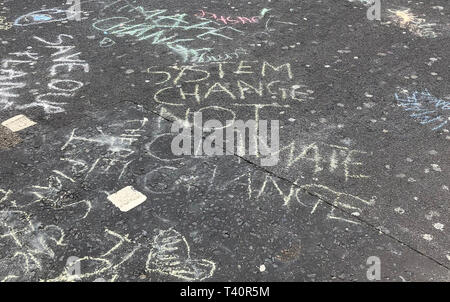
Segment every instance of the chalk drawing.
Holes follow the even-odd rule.
[[[78,258],[67,266],[61,274],[55,278],[42,281],[53,282],[71,282],[89,279],[92,277],[100,277],[111,276],[111,281],[115,281],[118,277],[118,269],[133,256],[140,247],[129,239],[127,235],[123,236],[106,228],[105,231],[106,235],[112,240],[116,242],[109,250],[97,257],[87,256],[80,258]],[[81,274],[72,274],[71,269],[72,271],[73,266],[79,266]]]
[[[412,8],[402,7],[397,7],[389,6],[387,1],[381,1],[382,3],[381,7],[385,10],[381,14],[383,17],[383,22],[380,24],[387,25],[392,24],[408,31],[416,36],[424,38],[436,38],[442,35],[448,28],[449,23],[439,22],[431,22],[425,19],[425,14],[423,13],[419,15],[413,12]],[[368,7],[374,4],[374,0],[346,0],[354,3],[358,2]],[[440,10],[441,11],[444,7],[437,6],[433,6],[429,8]]]
[[[68,15],[67,10],[56,8],[49,9],[41,10],[31,12],[16,19],[13,26],[27,26],[54,22],[68,20]]]
[[[115,43],[116,42],[111,39],[107,37],[103,38],[100,42],[100,46],[103,47],[110,47],[114,45]]]
[[[445,101],[436,97],[435,97],[425,90],[426,91],[416,91],[409,95],[406,93],[395,93],[395,98],[400,106],[406,111],[411,112],[410,117],[417,121],[423,125],[430,125],[433,131],[441,129],[446,125],[447,125],[450,119],[450,101]]]
[[[143,181],[145,189],[149,192],[155,194],[170,194],[174,192],[175,188],[174,188],[178,181],[173,178],[174,174],[178,169],[178,168],[170,166],[160,166],[145,175]]]
[[[12,193],[12,191],[10,190],[4,190],[0,188],[0,205],[8,200],[8,199]]]
[[[176,277],[185,281],[202,281],[213,276],[216,269],[216,264],[210,260],[202,259],[192,259],[190,253],[190,248],[185,237],[175,230],[173,228],[168,230],[161,230],[158,235],[153,238],[152,248],[148,256],[146,264],[146,269],[151,272],[156,272]]]
[[[201,281],[211,277],[214,273],[216,268],[216,264],[210,260],[202,259],[192,259],[190,255],[190,248],[185,237],[173,229],[162,230],[154,237],[152,241],[139,242],[139,237],[135,240],[130,239],[128,235],[122,235],[105,228],[105,232],[115,243],[111,248],[104,253],[96,257],[90,256],[86,256],[78,259],[64,270],[59,276],[45,281],[51,282],[70,281],[83,281],[98,277],[110,277],[110,281],[115,281],[120,278],[122,268],[124,263],[132,261],[140,261],[141,257],[135,257],[136,253],[142,251],[149,252],[145,265],[145,270],[151,273],[155,273],[172,276],[185,281]],[[72,275],[71,270],[74,264],[80,267],[81,274]]]
[[[402,28],[408,29],[412,33],[418,36],[423,37],[430,38],[434,38],[438,37],[438,33],[435,30],[437,23],[428,23],[424,18],[420,18],[411,12],[410,8],[403,8],[401,9],[390,9],[386,10],[390,13],[388,16],[395,24]]]
[[[51,175],[47,179],[46,185],[31,185],[28,189],[29,193],[36,198],[31,203],[20,206],[23,208],[35,204],[46,204],[55,210],[59,211],[63,211],[67,209],[75,208],[79,209],[78,213],[78,217],[74,216],[70,218],[76,221],[85,219],[91,211],[92,207],[92,202],[89,200],[80,200],[67,202],[67,192],[68,184],[76,182],[74,180],[62,172],[57,170],[53,170]]]
[[[56,255],[56,250],[64,246],[64,231],[59,227],[55,225],[44,225],[32,220],[32,216],[28,212],[17,210],[0,210],[0,241],[3,247],[8,250],[9,257],[6,257],[0,260],[0,280],[7,281],[18,281],[31,278],[35,272],[43,270],[42,260],[46,259],[54,259]]]

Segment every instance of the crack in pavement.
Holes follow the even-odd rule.
[[[408,243],[395,236],[392,235],[385,232],[368,221],[360,217],[351,215],[351,213],[342,208],[338,207],[332,202],[323,198],[312,192],[307,189],[300,187],[296,182],[284,177],[277,174],[245,158],[234,153],[233,156],[239,158],[267,174],[273,176],[286,182],[296,187],[309,195],[317,198],[333,208],[353,217],[355,219],[377,232],[395,241],[408,248],[414,252],[430,260],[440,266],[450,271],[450,267],[441,262],[433,257],[419,250]],[[136,105],[141,106],[146,112],[154,114],[163,119],[169,122],[174,122],[177,120],[172,120],[168,118],[163,116],[156,112],[149,109],[144,108],[144,106],[138,104],[133,101],[128,100],[125,102],[130,102]],[[207,137],[203,137],[204,140]]]

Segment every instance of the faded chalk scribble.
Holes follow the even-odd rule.
[[[395,93],[395,98],[400,106],[406,111],[411,112],[410,117],[417,121],[423,125],[430,125],[434,131],[442,128],[447,124],[450,118],[450,102],[435,97],[427,91],[416,91],[409,95],[406,93]]]
[[[201,281],[210,277],[214,274],[216,267],[215,263],[209,260],[203,259],[192,259],[190,253],[190,248],[186,240],[187,239],[174,229],[160,231],[158,235],[153,238],[152,248],[148,257],[146,265],[146,269],[150,271],[170,275],[186,281]]]

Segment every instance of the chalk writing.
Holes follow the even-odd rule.
[[[225,41],[233,40],[232,33],[242,33],[232,27],[224,26],[215,21],[209,20],[202,20],[199,22],[191,22],[188,18],[188,14],[168,14],[166,9],[148,10],[141,6],[135,6],[124,0],[120,0],[104,7],[103,12],[110,10],[115,16],[101,19],[93,23],[93,28],[107,34],[118,38],[125,37],[132,37],[139,41],[150,41],[152,45],[161,45],[167,47],[172,51],[182,57],[184,62],[192,62],[196,60],[190,57],[197,58],[201,53],[211,51],[210,42],[212,38],[220,39]],[[206,43],[203,41],[210,41],[203,47],[198,47],[198,43]],[[195,43],[195,46],[190,46],[190,44]]]
[[[310,90],[306,85],[293,83],[294,75],[290,63],[280,64],[274,64],[266,62],[250,61],[241,61],[237,63],[226,62],[218,62],[211,66],[195,65],[171,66],[166,68],[152,67],[147,69],[152,86],[163,86],[153,96],[153,101],[160,105],[160,116],[181,122],[187,128],[192,127],[193,115],[197,112],[201,113],[210,119],[218,117],[222,123],[228,127],[236,121],[237,115],[243,112],[248,115],[258,124],[261,119],[261,115],[266,113],[269,109],[282,111],[294,104],[302,103],[314,99],[313,95],[314,91]],[[170,107],[177,107],[183,110],[181,114],[172,114]],[[196,149],[201,147],[195,143],[194,154],[199,154]],[[210,78],[220,79],[210,83]],[[248,139],[256,140],[256,136]],[[255,76],[261,79],[255,81]],[[262,154],[257,154],[257,159]]]
[[[280,205],[288,209],[296,205],[308,209],[307,215],[316,215],[320,212],[319,209],[323,209],[327,211],[326,219],[345,223],[356,224],[361,223],[356,219],[350,219],[350,214],[355,217],[360,216],[365,208],[374,206],[377,198],[373,196],[369,199],[364,198],[334,189],[322,184],[301,183],[300,176],[292,185],[271,175],[258,171],[245,173],[233,178],[231,181],[221,184],[221,189],[226,190],[231,186],[242,185],[247,187],[248,199],[264,200],[266,195],[271,197],[266,201],[275,202],[273,191],[280,197],[282,202]],[[348,212],[345,216],[343,211]]]
[[[29,192],[37,198],[32,203],[40,203],[44,202],[54,208],[62,210],[68,208],[80,208],[78,220],[84,219],[88,216],[92,208],[92,204],[90,200],[78,200],[74,202],[67,203],[66,200],[67,189],[69,185],[76,183],[80,180],[86,181],[91,177],[96,177],[108,175],[120,180],[133,160],[129,157],[136,152],[132,149],[132,144],[138,141],[142,134],[144,128],[148,121],[145,117],[141,120],[132,120],[124,122],[125,128],[122,134],[115,136],[116,135],[105,134],[103,130],[99,130],[100,135],[83,136],[78,133],[79,129],[73,129],[66,143],[61,147],[61,151],[65,152],[60,161],[65,164],[64,169],[60,170],[54,169],[44,185],[34,185],[29,188]],[[84,151],[90,148],[94,148],[100,151],[101,156],[97,157],[92,157]]]
[[[334,175],[343,177],[346,182],[352,179],[363,179],[371,177],[363,174],[359,171],[364,164],[358,161],[367,156],[367,152],[353,149],[343,146],[316,142],[312,142],[308,144],[301,145],[294,140],[279,149],[280,157],[280,163],[286,170],[293,169],[302,172],[302,175],[310,175],[316,177],[329,173]]]
[[[202,18],[211,18],[217,21],[224,23],[225,25],[230,24],[239,24],[258,23],[260,19],[259,20],[260,16],[246,17],[239,17],[241,16],[234,17],[228,16],[226,17],[221,15],[221,16],[218,15],[213,13],[207,12],[203,10],[199,10],[199,13],[195,14],[195,16]]]
[[[121,134],[117,135],[106,134],[103,130],[98,129],[99,135],[85,137],[77,134],[78,128],[73,130],[67,142],[62,146],[61,150],[65,152],[65,156],[62,160],[71,163],[72,167],[72,173],[79,176],[83,175],[85,180],[95,172],[102,174],[109,174],[116,175],[118,180],[122,177],[131,161],[130,156],[136,152],[132,146],[141,137],[148,122],[147,117],[140,120],[130,120],[124,122],[125,128]],[[88,146],[104,149],[104,154],[100,157],[96,158],[92,158],[86,155],[84,151]]]
[[[167,159],[159,159],[165,162],[174,164],[156,168],[144,176],[140,182],[149,194],[162,194],[168,197],[183,191],[188,194],[192,188],[198,187],[209,188],[213,187],[218,192],[226,192],[237,187],[246,187],[248,200],[265,200],[266,195],[270,197],[267,201],[272,204],[277,203],[277,195],[280,199],[279,205],[288,209],[297,205],[308,210],[304,215],[318,215],[325,210],[327,219],[345,223],[356,224],[361,223],[356,219],[351,219],[350,214],[355,217],[362,215],[364,209],[374,206],[377,198],[373,196],[369,198],[365,198],[333,188],[322,183],[305,183],[304,178],[300,174],[294,183],[288,183],[261,171],[242,172],[242,169],[237,169],[231,174],[227,174],[228,181],[221,181],[216,179],[216,175],[222,172],[220,164],[212,166],[208,171],[200,171],[195,167],[196,175],[188,175],[195,169],[189,166],[184,169],[177,168],[175,164],[178,162],[179,158]],[[329,150],[345,151],[347,154],[343,158],[341,163],[344,175],[349,179],[367,178],[367,176],[351,173],[349,168],[360,166],[359,162],[353,162],[352,156],[356,154],[347,148],[338,146],[334,147],[329,146]],[[316,163],[313,156],[312,159],[302,159],[307,164],[312,161],[312,169],[321,168],[319,159]],[[338,161],[329,163],[331,168],[337,169]],[[341,210],[348,211],[345,216]],[[305,171],[297,166],[296,170]],[[318,148],[319,144],[313,144]],[[296,157],[299,161],[301,156]],[[304,147],[303,152],[308,149]],[[333,151],[332,151],[331,158],[333,158]]]
[[[247,50],[241,47],[236,49],[232,52],[228,52],[217,55],[213,54],[210,48],[192,50],[186,49],[184,46],[178,45],[172,47],[172,51],[178,54],[183,58],[183,62],[189,61],[192,63],[201,63],[220,62],[227,61],[233,59],[237,59],[243,56],[248,54]]]
[[[64,106],[68,103],[61,101],[68,98],[73,97],[78,90],[84,86],[84,83],[78,80],[67,78],[70,75],[76,74],[80,70],[85,73],[89,72],[89,64],[84,60],[80,58],[81,52],[75,52],[76,47],[66,41],[73,40],[73,36],[64,34],[59,34],[54,41],[48,41],[35,35],[33,39],[44,44],[46,49],[57,50],[49,56],[53,64],[48,70],[50,78],[46,91],[41,91],[41,86],[37,89],[38,93],[35,93],[36,89],[29,88],[29,93],[33,94],[34,101],[26,104],[21,104],[23,97],[23,89],[29,84],[28,77],[27,66],[33,66],[39,63],[42,57],[38,53],[27,50],[19,52],[9,53],[9,56],[1,61],[0,76],[0,105],[5,109],[13,108],[18,109],[24,109],[37,107],[41,108],[47,113],[60,113],[65,111]]]
[[[293,104],[302,103],[313,99],[314,92],[302,83],[294,82],[294,75],[290,63],[280,64],[274,64],[266,62],[250,61],[240,61],[239,63],[223,62],[211,63],[205,67],[201,65],[171,66],[166,68],[152,67],[148,68],[149,80],[152,86],[163,86],[149,99],[162,106],[161,110],[163,115],[169,115],[167,107],[177,107],[186,109],[182,121],[190,119],[193,111],[198,111],[204,114],[224,113],[229,120],[234,120],[242,108],[247,112],[253,112],[253,120],[259,122],[261,112],[270,108],[288,108]],[[210,83],[211,78],[219,79]],[[258,76],[261,80],[254,80]]]

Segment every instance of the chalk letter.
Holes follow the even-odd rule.
[[[281,65],[277,67],[275,67],[268,63],[264,61],[263,63],[262,72],[262,76],[265,77],[266,75],[266,68],[267,66],[274,70],[275,71],[279,71],[283,68],[285,67],[286,68],[288,73],[289,79],[292,79],[293,77],[291,69],[291,67],[290,63],[288,63]]]
[[[207,99],[211,93],[220,92],[222,91],[227,93],[232,99],[236,99],[236,98],[231,91],[230,91],[224,86],[218,82],[215,83],[215,84],[211,86],[205,95],[205,99]],[[218,90],[215,89],[216,86],[219,86],[220,89]]]

